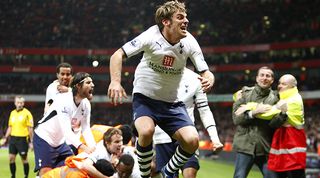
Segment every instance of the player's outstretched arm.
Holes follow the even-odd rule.
[[[121,48],[120,48],[111,56],[110,61],[110,75],[111,81],[108,90],[108,96],[111,100],[112,103],[116,106],[118,103],[121,104],[123,100],[123,98],[127,98],[127,95],[124,89],[121,84],[121,79],[122,63],[125,58],[125,54]]]

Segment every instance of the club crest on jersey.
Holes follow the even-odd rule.
[[[168,67],[172,67],[174,62],[175,57],[174,59],[174,57],[165,55],[162,62],[163,65]]]
[[[61,112],[64,113],[68,113],[67,108],[65,106]]]
[[[189,93],[188,92],[189,85],[185,85],[185,93]]]

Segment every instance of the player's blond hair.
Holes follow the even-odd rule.
[[[162,5],[158,6],[158,7],[155,14],[155,21],[159,28],[162,29],[164,27],[162,23],[162,20],[166,19],[170,20],[175,12],[180,11],[180,12],[184,12],[186,13],[187,11],[185,7],[185,4],[176,0],[172,1],[169,1],[165,3]]]
[[[112,138],[110,138],[114,135],[118,135],[122,136],[122,131],[120,129],[112,127],[113,128],[108,129],[104,134],[103,136],[104,144],[106,143],[110,143],[112,142]]]

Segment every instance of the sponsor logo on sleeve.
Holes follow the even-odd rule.
[[[139,40],[135,39],[130,42],[131,46],[136,47],[140,44]]]

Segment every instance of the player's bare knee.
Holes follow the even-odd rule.
[[[191,145],[195,144],[198,144],[199,140],[199,136],[197,132],[192,132],[192,129],[188,134],[184,134],[186,135],[182,137],[187,141],[188,144],[193,144]]]
[[[151,127],[147,127],[147,128],[139,130],[138,131],[139,137],[142,137],[148,139],[148,138],[152,139],[153,135],[155,130],[153,126],[153,128]]]
[[[139,137],[151,137],[151,139],[155,130],[155,126],[154,122],[151,118],[147,117],[142,117],[138,118],[135,122],[135,127],[138,133]]]
[[[199,139],[198,135],[193,135],[195,136],[185,137],[184,140],[180,143],[182,143],[181,145],[183,149],[186,149],[184,150],[190,153],[193,153],[198,149],[199,145]]]
[[[197,173],[197,169],[190,167],[188,168],[187,168],[183,170],[183,177],[186,178],[196,178]]]
[[[187,144],[191,146],[188,146],[195,151],[198,149],[199,145],[199,139],[198,135],[191,137]]]
[[[149,140],[151,141],[153,136],[154,130],[155,130],[154,127],[147,125],[145,126],[147,127],[140,127],[140,129],[137,129],[138,133],[139,139],[143,139],[144,141],[148,141],[149,143],[148,139]]]

